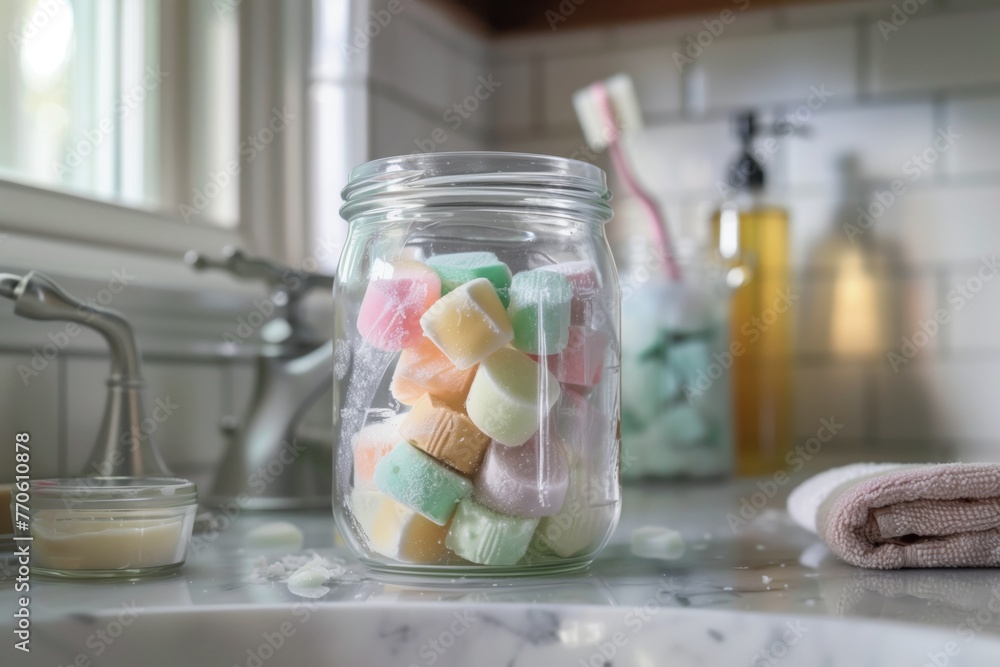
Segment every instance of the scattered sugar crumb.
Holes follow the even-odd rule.
[[[732,586],[726,586],[722,588],[725,591],[730,591],[734,590]]]
[[[762,582],[765,584],[769,584],[774,579],[771,577],[766,575],[762,575]]]
[[[765,548],[766,547],[762,544],[757,544],[755,548],[759,551],[763,551]]]
[[[314,552],[302,555],[287,555],[270,564],[264,555],[255,560],[253,568],[245,581],[255,584],[273,582],[287,583],[290,592],[301,597],[318,598],[326,594],[330,589],[323,584],[334,581],[341,582],[353,578],[341,560],[325,558]]]
[[[331,572],[323,567],[304,568],[296,571],[288,577],[288,582],[289,586],[317,587],[323,584],[333,576]]]

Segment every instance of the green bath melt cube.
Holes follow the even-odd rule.
[[[401,441],[375,466],[373,482],[377,489],[438,525],[444,526],[452,515],[459,501],[471,492],[473,485],[469,480],[444,466],[406,441]]]
[[[464,498],[459,504],[445,540],[445,546],[464,559],[478,564],[502,566],[515,565],[525,554],[539,521],[538,517],[531,518],[511,517],[494,511],[469,498]]]
[[[513,277],[510,289],[510,302],[508,310],[514,329],[513,347],[531,354],[550,355],[563,351],[568,346],[573,292],[566,276],[556,272],[543,270],[532,270],[519,273]]]
[[[509,305],[509,290],[511,283],[511,272],[507,265],[500,261],[493,252],[466,252],[462,253],[441,254],[432,256],[425,261],[439,276],[442,284],[441,288],[442,296],[461,285],[477,278],[485,278],[493,284],[505,308]]]

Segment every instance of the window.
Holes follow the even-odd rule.
[[[0,8],[0,29],[10,42],[0,52],[0,231],[179,258],[189,248],[218,253],[223,245],[237,244],[253,254],[294,265],[315,257],[318,243],[334,248],[342,233],[335,196],[344,177],[343,128],[364,90],[357,82],[343,95],[331,95],[311,73],[313,0],[246,2],[242,0],[5,0]],[[40,258],[7,255],[10,244],[0,247],[0,262],[15,267],[57,270]],[[352,144],[364,145],[363,125],[351,129]],[[335,265],[336,252],[324,251],[323,268]]]
[[[176,216],[182,203],[197,209],[188,222],[224,227],[235,227],[238,217],[238,179],[233,179],[221,192],[201,202],[206,187],[214,191],[212,176],[238,156],[238,0],[8,0],[0,4],[0,32],[8,37],[8,46],[0,51],[0,179]]]

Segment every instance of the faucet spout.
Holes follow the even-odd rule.
[[[317,398],[333,383],[333,341],[328,341],[307,354],[297,357],[259,357],[257,361],[257,387],[249,409],[247,421],[232,436],[207,502],[219,505],[237,498],[249,509],[283,509],[308,506],[327,506],[330,501],[328,488],[321,488],[312,466],[299,458],[306,449],[294,440],[295,427]],[[252,485],[249,493],[246,482],[261,476],[254,471],[269,470],[280,465],[281,473],[267,476],[267,484]]]
[[[149,436],[142,428],[144,417],[144,384],[141,374],[141,359],[134,333],[127,319],[119,312],[79,301],[46,276],[33,271],[22,277],[0,273],[0,295],[14,300],[14,314],[30,319],[74,322],[95,330],[104,337],[110,347],[111,373],[102,425],[88,467],[82,474],[105,476],[170,476],[169,472]]]
[[[279,305],[265,328],[280,324],[275,331],[261,329],[261,338],[270,345],[256,357],[256,383],[251,401],[242,424],[226,430],[229,441],[207,502],[219,506],[236,501],[243,507],[256,510],[330,507],[332,462],[321,460],[329,457],[330,443],[304,437],[297,429],[304,415],[326,389],[332,386],[334,350],[333,341],[324,341],[309,325],[303,314],[305,294],[316,288],[331,289],[334,282],[334,276],[307,272],[276,264],[266,259],[246,256],[239,248],[223,248],[222,259],[213,259],[193,251],[185,255],[185,261],[195,269],[220,269],[237,277],[264,281],[272,291],[272,302]]]
[[[26,318],[38,320],[57,320],[74,322],[92,328],[101,334],[109,344],[112,363],[111,383],[127,384],[141,382],[140,365],[138,347],[131,327],[123,315],[115,310],[86,304],[74,298],[54,282],[42,274],[32,271],[23,278],[15,299],[15,313]]]
[[[17,290],[23,279],[21,276],[5,273],[0,273],[0,297],[4,297],[13,300],[17,300]]]

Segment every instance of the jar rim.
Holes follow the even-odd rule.
[[[464,152],[419,153],[380,158],[361,164],[350,171],[348,183],[341,192],[344,202],[340,213],[346,220],[381,207],[374,202],[389,197],[400,206],[405,206],[404,200],[408,197],[418,198],[420,206],[433,206],[438,199],[444,205],[453,206],[462,201],[462,192],[468,193],[468,203],[500,204],[523,199],[550,201],[554,204],[573,202],[578,206],[589,207],[596,217],[606,222],[611,216],[610,193],[605,172],[595,165],[575,159],[539,154],[486,151],[468,151]]]
[[[152,509],[194,505],[197,501],[196,487],[191,481],[179,478],[141,477],[82,477],[32,480],[30,484],[33,509],[61,508],[70,504],[74,509]]]

